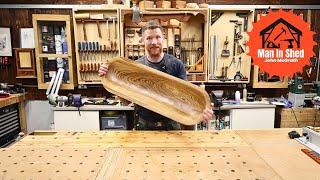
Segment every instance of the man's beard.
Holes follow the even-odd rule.
[[[157,56],[161,54],[162,50],[160,46],[153,46],[149,48],[148,47],[148,52],[150,56]]]

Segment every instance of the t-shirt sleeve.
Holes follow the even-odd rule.
[[[135,61],[141,64],[146,64],[144,63],[145,61],[144,57],[141,57],[137,60]]]
[[[184,64],[180,61],[182,60],[178,60],[177,63],[177,77],[184,80],[187,80],[186,69],[185,71]]]

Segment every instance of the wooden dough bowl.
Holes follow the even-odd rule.
[[[205,90],[191,83],[159,71],[125,58],[118,57],[111,59],[107,62],[108,68],[107,74],[102,77],[103,86],[110,92],[132,102],[169,118],[185,125],[194,125],[202,121],[203,119],[202,115],[203,111],[206,107],[210,108],[210,98]]]

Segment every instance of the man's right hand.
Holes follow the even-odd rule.
[[[100,67],[98,72],[100,77],[105,75],[106,74],[108,70],[108,66],[106,64],[102,64]]]

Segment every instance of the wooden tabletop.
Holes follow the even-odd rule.
[[[18,103],[24,100],[25,98],[25,94],[10,94],[10,96],[6,98],[0,98],[0,108],[13,104]]]
[[[0,149],[0,178],[5,179],[105,179],[320,179],[320,166],[300,150],[305,147],[294,140],[289,140],[287,133],[292,129],[275,129],[273,130],[228,130],[216,132],[200,131],[111,131],[89,132],[63,132],[39,131],[25,137],[20,141],[7,148]]]

